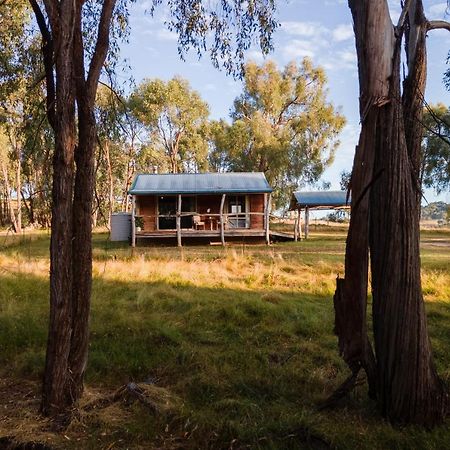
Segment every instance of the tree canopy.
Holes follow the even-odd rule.
[[[276,198],[279,205],[286,203],[290,196],[291,191],[299,185],[316,182],[320,177],[324,170],[333,160],[334,154],[339,142],[337,137],[346,122],[343,116],[327,99],[326,78],[323,68],[314,66],[310,59],[305,58],[298,66],[294,61],[280,71],[272,60],[261,65],[251,62],[244,66],[244,92],[235,99],[231,115],[233,124],[229,125],[223,121],[214,125],[212,130],[213,140],[215,148],[211,156],[212,164],[218,169],[240,171],[264,171],[271,185],[276,189]]]
[[[441,103],[425,109],[423,121],[424,127],[424,133],[422,145],[422,156],[420,172],[420,179],[423,186],[434,189],[438,194],[449,189],[450,185],[450,109]]]
[[[143,81],[130,96],[129,104],[131,112],[142,124],[147,132],[146,145],[160,171],[168,171],[172,173],[201,171],[206,169],[208,148],[205,136],[209,111],[207,103],[201,99],[200,95],[190,87],[187,81],[178,76],[166,82],[159,79]]]

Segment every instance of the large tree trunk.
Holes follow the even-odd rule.
[[[82,17],[83,1],[51,0],[45,2],[47,17],[51,30],[36,0],[29,0],[35,14],[43,39],[43,50],[47,87],[47,114],[55,135],[55,149],[53,165],[52,218],[50,281],[50,318],[41,412],[47,415],[70,418],[70,410],[83,392],[83,378],[86,366],[89,334],[88,329],[92,276],[91,219],[93,189],[95,126],[93,110],[99,77],[109,46],[109,31],[115,0],[107,0],[103,2],[97,33],[97,39],[88,72],[86,76],[83,42]],[[78,107],[78,144],[76,148],[75,100]],[[76,176],[74,181],[74,153],[76,164]]]
[[[92,209],[94,186],[94,156],[96,137],[95,119],[92,113],[92,109],[80,102],[79,109],[79,141],[75,156],[77,171],[76,170],[73,210],[73,278],[72,301],[72,338],[69,364],[71,375],[71,384],[70,393],[72,401],[76,401],[82,396],[84,375],[87,363],[89,335],[89,318],[92,283]]]
[[[52,213],[50,255],[50,315],[41,409],[44,414],[55,416],[64,413],[69,404],[66,393],[69,375],[68,359],[72,328],[71,307],[72,269],[72,204],[74,165],[74,150],[76,141],[75,118],[72,47],[73,39],[72,23],[74,11],[73,3],[66,1],[61,7],[56,45],[59,50],[55,55],[57,80],[56,85],[56,116],[58,120],[54,127],[55,137],[55,149],[53,161]]]
[[[425,82],[425,29],[421,1],[412,1],[408,21],[408,61],[409,69],[402,103],[400,88],[400,60],[402,25],[394,32],[386,0],[349,0],[354,22],[360,84],[360,110],[362,130],[355,158],[351,182],[352,196],[352,214],[346,252],[346,278],[340,282],[335,296],[336,314],[336,327],[341,351],[352,371],[363,365],[368,374],[371,392],[376,394],[382,414],[394,423],[413,423],[431,426],[442,421],[446,410],[447,396],[433,366],[420,281],[419,224],[420,192],[418,182],[418,160],[420,152],[420,113]],[[365,313],[369,248],[371,260],[373,304],[373,326],[375,346],[375,381],[372,377],[370,351],[367,342]],[[337,326],[344,323],[350,324],[351,332],[342,327]]]
[[[109,140],[107,138],[105,141],[105,156],[108,180],[108,217],[107,222],[108,230],[111,230],[111,217],[114,210],[114,183],[112,171],[110,152]]]

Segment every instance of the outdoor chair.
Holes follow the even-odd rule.
[[[205,222],[201,220],[201,216],[199,215],[194,215],[193,217],[193,221],[194,227],[197,231],[200,228],[198,227],[203,227],[203,231],[205,228]]]

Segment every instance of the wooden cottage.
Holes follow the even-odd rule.
[[[138,174],[129,192],[132,196],[132,245],[135,246],[137,240],[146,238],[161,239],[171,238],[176,239],[179,246],[184,238],[204,238],[224,244],[227,239],[232,239],[249,237],[263,239],[269,242],[269,213],[272,190],[263,173],[216,173],[186,174]]]

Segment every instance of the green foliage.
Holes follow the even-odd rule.
[[[3,98],[16,88],[16,84],[20,83],[21,73],[21,60],[26,52],[25,49],[27,45],[28,35],[26,28],[30,21],[30,13],[28,1],[24,0],[10,0],[0,2],[0,103],[3,103]]]
[[[97,92],[94,113],[96,117],[98,142],[96,153],[95,211],[97,212],[97,225],[105,225],[109,223],[109,217],[111,213],[126,209],[127,191],[134,173],[135,168],[139,169],[138,163],[140,146],[136,144],[137,128],[136,122],[128,111],[125,99],[111,88],[104,85],[100,85]]]
[[[1,81],[9,85],[9,90],[4,89],[1,99],[2,111],[0,118],[4,132],[7,136],[9,153],[8,172],[15,175],[14,183],[10,183],[14,188],[14,196],[19,188],[26,199],[24,203],[26,214],[24,222],[34,225],[48,226],[50,221],[51,185],[51,173],[48,169],[51,164],[53,141],[53,134],[48,123],[44,106],[45,92],[43,80],[39,78],[43,71],[40,53],[40,42],[35,38],[21,36],[24,40],[21,44],[16,77],[13,83],[6,75]],[[3,189],[7,188],[3,180]]]
[[[347,211],[341,210],[337,210],[337,211],[327,214],[326,219],[327,221],[335,223],[348,223],[349,221],[349,214]]]
[[[211,131],[214,148],[211,158],[211,163],[216,169],[242,171],[263,171],[274,188],[278,206],[284,206],[290,197],[291,192],[300,184],[316,182],[329,164],[333,161],[334,153],[338,144],[337,136],[345,123],[345,119],[326,99],[326,77],[322,68],[314,67],[310,60],[305,58],[299,67],[294,63],[288,64],[283,71],[279,70],[274,62],[270,61],[260,66],[252,62],[245,65],[244,92],[235,100],[232,115],[233,122],[230,126],[225,121],[215,123]]]
[[[277,3],[273,0],[255,0],[247,2],[237,0],[214,2],[204,2],[196,0],[169,0],[165,2],[161,0],[153,0],[153,9],[160,5],[166,5],[167,22],[169,29],[176,32],[178,36],[178,50],[182,60],[189,49],[193,48],[199,56],[207,51],[214,66],[225,68],[226,72],[239,76],[243,75],[242,64],[245,52],[256,40],[264,55],[272,49],[272,35],[278,24],[274,18]]]
[[[424,187],[433,188],[438,194],[450,188],[450,108],[440,103],[425,110],[423,119],[424,127],[424,132],[422,148],[422,157],[420,174],[420,178]]]
[[[426,220],[435,220],[446,221],[450,210],[450,205],[448,205],[444,202],[433,202],[421,208],[421,219]]]
[[[195,172],[205,170],[207,166],[207,153],[208,149],[206,137],[209,108],[197,92],[192,90],[187,81],[179,77],[175,77],[167,82],[159,79],[145,80],[137,87],[130,97],[129,104],[132,113],[142,124],[145,128],[147,133],[147,149],[151,154],[159,156],[158,160],[164,162],[158,164],[160,170],[168,169],[171,173],[184,172]]]
[[[343,170],[340,174],[341,179],[340,182],[340,186],[341,190],[348,191],[348,190],[350,186],[351,175],[351,171],[349,171]]]

